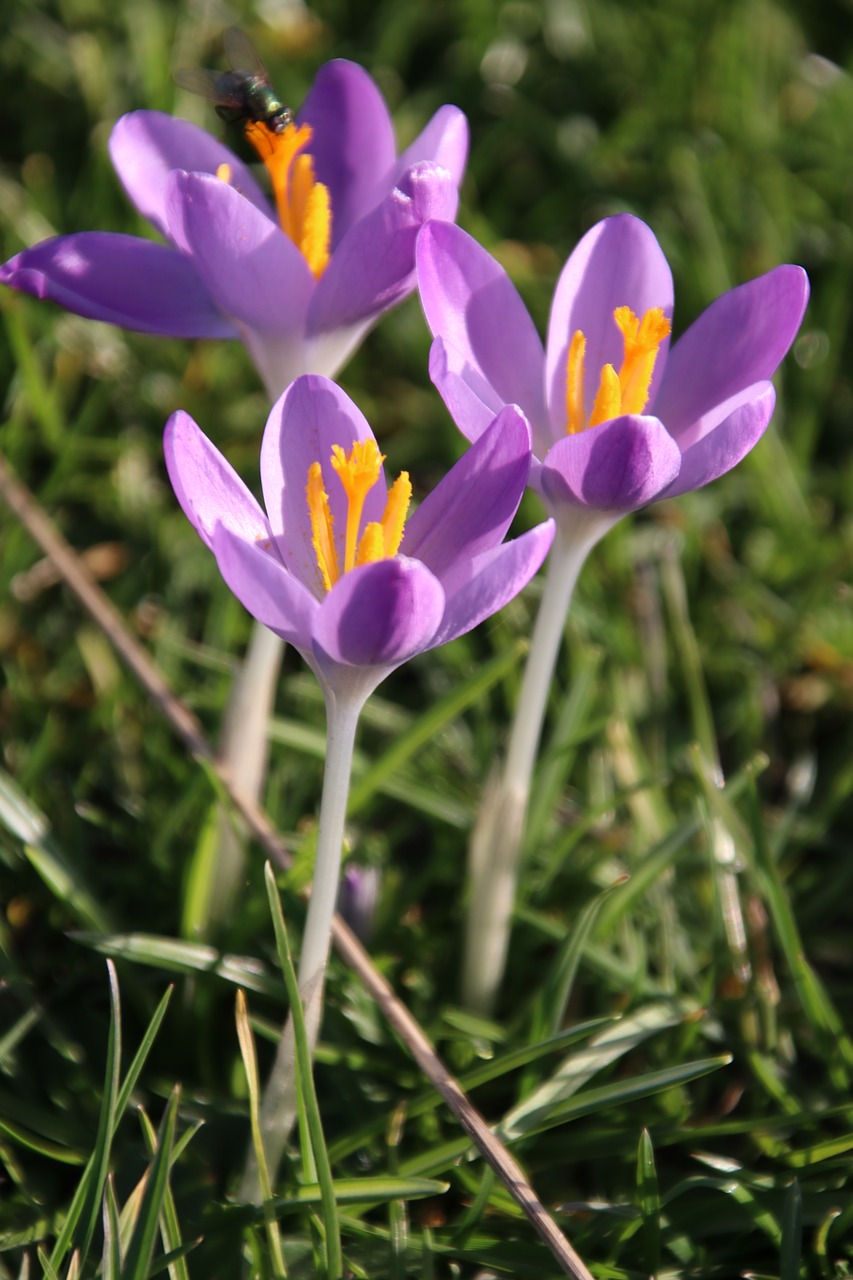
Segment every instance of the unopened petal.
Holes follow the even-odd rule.
[[[397,183],[406,170],[419,161],[430,161],[447,169],[457,187],[461,185],[467,161],[469,142],[468,122],[463,112],[453,105],[444,105],[436,112],[416,139],[399,157],[394,170],[393,181]]]
[[[574,435],[564,437],[553,446],[543,464],[541,482],[546,505],[558,520],[563,504],[624,513],[643,507],[661,494],[678,475],[681,463],[680,450],[659,420],[653,417],[632,415],[613,419]]]
[[[425,566],[416,561],[400,556],[357,567],[342,577],[322,603],[314,630],[315,651],[321,661],[354,666],[391,668],[429,647],[442,619],[445,597],[441,584]]]

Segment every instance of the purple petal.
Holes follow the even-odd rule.
[[[393,185],[397,184],[406,170],[419,161],[430,161],[447,169],[457,187],[461,186],[467,161],[469,141],[469,131],[466,117],[456,106],[444,105],[438,110],[415,140],[398,158],[393,175]]]
[[[469,441],[476,441],[491,424],[503,406],[494,389],[464,355],[440,337],[435,337],[430,350],[429,373],[457,427]]]
[[[418,288],[430,331],[456,349],[492,389],[498,404],[518,404],[531,422],[535,436],[546,421],[542,382],[544,363],[542,345],[524,304],[503,268],[471,237],[454,225],[429,223],[419,237],[417,251]],[[481,399],[486,399],[479,379],[474,388]]]
[[[322,664],[328,661],[353,666],[395,666],[429,647],[444,612],[444,591],[437,579],[419,562],[398,556],[361,566],[344,575],[322,602],[314,629],[315,651]]]
[[[458,190],[446,170],[424,162],[407,171],[399,185],[349,231],[333,255],[318,283],[309,314],[308,331],[311,335],[353,324],[369,316],[377,316],[398,302],[414,289],[415,241],[422,224],[429,219],[453,219],[458,205]]]
[[[272,536],[267,518],[254,497],[237,474],[188,414],[178,410],[167,421],[164,436],[164,454],[169,478],[183,511],[206,545],[212,549],[215,529],[222,524],[249,542],[269,543]]]
[[[554,520],[548,520],[512,541],[493,548],[466,565],[460,566],[452,581],[446,584],[447,602],[441,627],[434,637],[430,647],[445,643],[465,633],[503,607],[523,589],[539,569],[551,546],[555,531]]]
[[[660,495],[679,473],[681,455],[677,445],[659,421],[654,417],[629,415],[611,420],[576,434],[565,436],[552,447],[543,463],[542,490],[547,504],[556,514],[562,504],[579,505],[597,510],[629,512],[644,506]]]
[[[741,402],[733,408],[731,400],[719,409],[719,420],[699,440],[684,451],[680,471],[675,481],[661,496],[670,497],[697,489],[733,468],[754,446],[762,436],[771,418],[775,404],[775,392],[771,383],[765,382],[750,388],[738,398]]]
[[[586,336],[584,397],[587,413],[591,412],[603,365],[610,362],[618,371],[623,359],[623,341],[612,315],[618,306],[628,305],[639,318],[650,308],[660,307],[668,318],[672,316],[673,292],[671,272],[653,232],[643,221],[624,213],[604,220],[588,231],[568,259],[556,287],[549,321],[546,362],[546,383],[553,440],[558,440],[566,428],[566,377],[568,345],[573,334],[580,329]],[[652,404],[663,373],[669,341],[661,343],[647,404]]]
[[[242,325],[300,339],[314,280],[304,256],[268,215],[261,212],[228,184],[213,176],[176,171],[170,176],[167,215],[172,237],[181,249],[190,256],[196,270],[222,309]]]
[[[231,338],[239,336],[230,321],[221,313],[190,263],[173,249],[134,237],[104,232],[83,232],[49,239],[18,254],[0,267],[0,283],[54,302],[79,315],[150,334],[184,338]]]
[[[770,379],[796,336],[808,299],[808,279],[802,268],[785,265],[734,289],[714,301],[673,346],[653,409],[686,451],[707,429],[703,417],[753,384]]]
[[[521,412],[514,406],[508,406],[444,477],[408,520],[400,553],[419,559],[442,581],[458,562],[473,559],[502,540],[516,512],[527,482],[530,466],[530,430]]]
[[[305,587],[290,575],[277,559],[264,550],[260,543],[244,539],[221,524],[214,531],[213,548],[221,574],[229,587],[251,615],[311,659],[311,630],[320,608],[319,604]]]
[[[339,58],[321,67],[299,113],[299,123],[310,123],[314,133],[307,150],[314,157],[316,178],[328,187],[331,196],[333,249],[337,246],[349,230],[376,205],[386,189],[381,185],[391,171],[396,155],[393,127],[384,101],[375,83],[363,68],[354,63]]]
[[[251,202],[269,213],[269,203],[250,171],[223,143],[193,124],[156,111],[140,110],[121,117],[112,130],[108,146],[113,165],[128,195],[139,211],[168,237],[167,194],[167,177],[174,169],[215,174],[220,165],[227,164],[231,171],[233,185]]]
[[[349,450],[354,442],[373,438],[370,427],[357,407],[335,383],[314,374],[298,378],[274,405],[267,423],[261,447],[261,476],[265,502],[280,555],[285,566],[316,595],[322,594],[321,579],[313,546],[306,490],[309,468],[313,462],[320,461],[333,520],[339,563],[343,562],[347,505],[340,479],[329,465],[334,444]],[[381,520],[387,496],[383,474],[367,496],[362,523]]]

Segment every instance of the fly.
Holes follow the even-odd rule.
[[[223,72],[201,69],[180,69],[174,72],[174,80],[182,88],[216,103],[217,114],[226,121],[235,122],[246,120],[264,124],[274,133],[281,134],[292,120],[292,111],[281,102],[271,84],[261,59],[248,36],[238,27],[230,27],[224,33],[224,48],[232,70]]]

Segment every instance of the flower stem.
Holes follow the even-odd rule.
[[[323,989],[337,895],[356,726],[364,699],[360,692],[348,698],[336,697],[330,693],[327,698],[327,744],[314,873],[299,961],[298,981],[302,999],[309,1050],[312,1055],[318,1036],[323,1008]],[[296,1082],[294,1069],[295,1049],[292,1020],[288,1015],[264,1094],[261,1109],[261,1127],[270,1177],[273,1182],[297,1112]],[[240,1189],[240,1198],[257,1202],[259,1192],[254,1154],[250,1153]]]
[[[573,528],[559,527],[549,558],[545,582],[502,773],[487,785],[472,834],[469,852],[469,900],[462,974],[462,999],[466,1007],[487,1014],[493,1009],[505,968],[529,792],[548,701],[548,697],[574,587],[588,553],[610,525],[595,521]]]
[[[284,642],[261,623],[255,622],[244,662],[233,684],[224,716],[219,755],[237,791],[253,802],[259,802],[265,781],[268,754],[268,726],[284,650]],[[207,911],[208,932],[213,934],[231,908],[242,878],[245,861],[245,840],[230,815],[221,808],[217,820],[216,841]]]

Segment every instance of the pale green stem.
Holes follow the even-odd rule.
[[[332,924],[337,896],[356,726],[365,695],[360,689],[344,698],[329,693],[327,699],[327,744],[314,873],[299,961],[298,980],[303,1004],[309,1049],[312,1054],[318,1037],[322,1013],[324,980],[331,940]],[[294,1067],[295,1053],[292,1020],[288,1017],[282,1032],[275,1060],[264,1093],[261,1109],[261,1128],[271,1180],[274,1184],[279,1164],[297,1113],[296,1081]],[[259,1202],[259,1190],[254,1155],[250,1152],[239,1194],[241,1199]]]
[[[285,645],[279,637],[259,622],[255,622],[246,656],[233,684],[223,720],[219,755],[237,791],[255,803],[260,800],[265,779],[268,755],[268,726]],[[232,816],[220,806],[217,818],[216,844],[208,905],[208,924],[214,928],[233,907],[234,898],[243,877],[245,861],[245,841]]]
[[[469,898],[462,976],[462,999],[466,1007],[482,1013],[492,1012],[505,969],[529,792],[555,667],[564,633],[566,618],[577,578],[589,552],[613,521],[587,518],[576,528],[559,527],[550,553],[544,588],[534,629],[503,771],[487,785],[472,835],[469,852]]]

